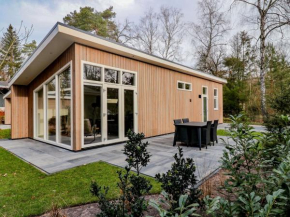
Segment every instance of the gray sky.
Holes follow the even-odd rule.
[[[117,14],[116,19],[122,21],[127,18],[131,21],[138,23],[139,19],[147,9],[152,8],[156,11],[163,5],[176,7],[181,9],[184,14],[184,22],[192,22],[197,20],[198,16],[198,0],[0,0],[0,30],[5,30],[11,23],[14,27],[18,28],[22,20],[26,27],[33,25],[34,31],[29,40],[35,39],[39,43],[49,31],[57,21],[63,22],[62,18],[70,12],[74,10],[79,10],[80,7],[89,6],[94,7],[97,11],[102,11],[110,6],[114,6],[114,10]],[[227,35],[231,35],[235,32],[242,30],[243,28],[238,21],[239,14],[239,10],[229,11],[231,0],[222,0],[224,5],[222,10],[227,11],[233,31]],[[191,48],[189,40],[183,43],[183,49],[185,53],[190,51]],[[192,60],[186,57],[183,63],[192,67]]]

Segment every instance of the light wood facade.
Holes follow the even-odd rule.
[[[74,43],[31,82],[28,86],[11,85],[11,108],[12,116],[11,120],[12,130],[12,139],[24,138],[28,137],[33,139],[34,129],[33,92],[37,88],[66,64],[72,62],[71,74],[72,72],[72,92],[73,110],[72,149],[76,151],[81,150],[82,138],[82,131],[81,127],[82,123],[82,94],[81,90],[82,86],[82,61],[84,61],[137,72],[138,109],[138,131],[143,133],[148,137],[160,135],[174,132],[173,119],[189,118],[192,121],[202,121],[202,98],[198,98],[202,93],[202,86],[208,87],[208,119],[211,120],[219,119],[220,124],[223,120],[223,84],[208,80],[158,66],[125,57],[80,44]],[[192,91],[177,90],[177,81],[187,82],[192,84]],[[214,111],[214,88],[218,88],[218,109]],[[6,106],[9,107],[9,102]]]
[[[10,125],[11,123],[11,100],[10,98],[6,98],[5,101],[5,124]]]

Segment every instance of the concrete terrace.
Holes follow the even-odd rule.
[[[125,156],[122,152],[124,143],[115,145],[75,152],[50,145],[30,139],[22,139],[20,140],[4,140],[0,141],[0,146],[11,152],[15,155],[43,171],[49,174],[79,166],[99,161],[103,161],[118,166],[123,167],[126,165]],[[163,173],[170,169],[171,165],[174,161],[173,155],[177,152],[177,147],[172,147],[173,139],[173,134],[169,134],[147,139],[150,144],[148,149],[152,156],[150,162],[147,167],[142,169],[142,173],[150,176],[154,176],[158,173]],[[202,148],[201,152],[197,147],[189,147],[183,146],[184,156],[187,157],[193,158],[196,164],[197,169],[196,174],[199,180],[204,178],[216,170],[220,167],[219,161],[224,149],[224,145],[220,143],[213,146],[209,146],[208,149]]]

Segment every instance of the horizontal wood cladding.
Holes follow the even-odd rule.
[[[6,98],[5,101],[5,124],[11,124],[11,100],[10,98]]]
[[[26,86],[13,85],[11,88],[11,111],[12,115],[11,122],[11,139],[15,139],[26,138],[28,137],[28,87]]]
[[[71,61],[74,61],[74,54],[75,50],[74,45],[72,45],[64,52],[53,62],[43,71],[28,85],[28,113],[29,117],[28,132],[28,137],[33,138],[33,121],[34,117],[33,112],[33,94],[34,90],[44,83],[45,81],[51,77],[59,70],[64,66]],[[72,64],[72,75],[74,72],[74,64]]]
[[[75,121],[74,125],[76,128],[75,141],[81,145],[81,95],[81,62],[82,60],[127,70],[136,71],[138,75],[138,124],[139,132],[143,132],[147,137],[174,132],[173,119],[188,118],[192,121],[202,121],[202,98],[197,97],[202,94],[202,86],[208,86],[208,116],[209,120],[219,119],[221,123],[223,119],[222,84],[217,83],[156,66],[103,51],[77,44],[75,46],[75,65],[76,69],[75,80],[75,110],[74,108]],[[192,83],[192,91],[177,90],[177,81],[182,81]],[[214,99],[214,88],[218,89],[218,102],[219,109],[215,111],[213,107]]]

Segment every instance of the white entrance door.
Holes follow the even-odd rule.
[[[204,122],[208,121],[208,88],[204,86],[202,88],[202,121]]]

